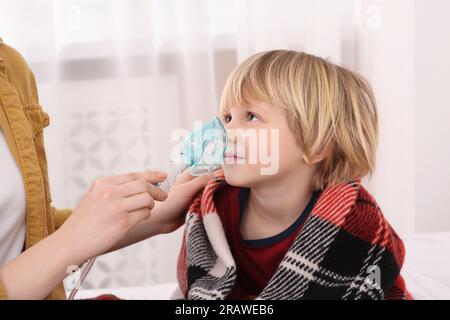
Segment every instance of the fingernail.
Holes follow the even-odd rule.
[[[161,178],[162,179],[167,177],[167,174],[163,172],[157,172],[157,178]]]

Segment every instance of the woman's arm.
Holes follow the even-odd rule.
[[[0,278],[7,292],[9,299],[42,299],[68,275],[67,270],[70,265],[80,265],[84,262],[83,253],[76,251],[80,249],[73,245],[77,239],[71,239],[70,235],[57,231],[25,251],[9,263],[4,266],[0,269]]]

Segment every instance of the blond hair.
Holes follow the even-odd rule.
[[[326,157],[318,163],[317,170],[313,179],[313,188],[322,189],[328,186],[351,181],[373,173],[375,166],[376,150],[378,139],[378,119],[374,94],[369,84],[362,76],[319,57],[302,52],[283,50],[276,50],[256,54],[248,58],[235,68],[227,80],[220,102],[220,112],[225,115],[230,106],[248,105],[250,99],[262,100],[283,108],[286,112],[288,123],[300,147],[308,159],[326,151]]]

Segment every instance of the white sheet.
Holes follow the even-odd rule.
[[[445,300],[450,299],[450,232],[442,232],[440,233],[415,235],[409,236],[404,238],[406,253],[405,261],[402,272],[408,289],[415,299],[434,299]]]
[[[110,288],[100,289],[89,289],[79,290],[76,296],[76,299],[81,299],[92,298],[98,296],[102,294],[112,294],[122,299],[131,300],[169,300],[171,296],[175,291],[177,287],[177,283],[168,283],[164,284],[160,284],[151,286],[133,287]]]

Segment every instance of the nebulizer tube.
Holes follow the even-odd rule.
[[[223,164],[225,152],[228,140],[226,131],[220,119],[216,117],[204,125],[190,133],[183,142],[182,150],[178,157],[168,164],[151,168],[152,170],[165,172],[167,176],[166,180],[155,185],[168,193],[171,187],[175,184],[178,175],[182,173],[185,169],[189,168],[191,175],[198,176],[208,174],[217,169]],[[73,300],[76,294],[87,276],[95,261],[96,257],[87,261],[82,268],[80,276],[75,286],[71,291],[68,300]]]

